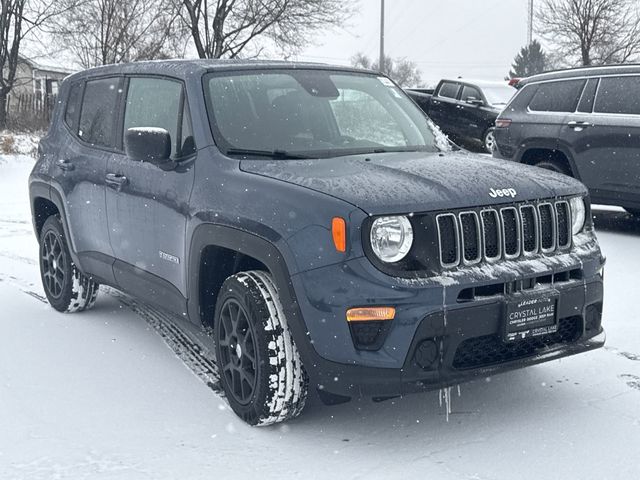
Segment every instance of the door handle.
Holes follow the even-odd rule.
[[[65,171],[69,171],[74,170],[75,167],[71,161],[67,159],[58,159],[57,164],[58,168]]]
[[[591,124],[587,122],[579,121],[581,122],[575,121],[569,121],[567,125],[571,128],[575,129],[579,129],[581,130],[590,126]]]
[[[124,176],[119,174],[110,173],[106,175],[105,182],[107,185],[119,191],[128,183],[128,179]]]

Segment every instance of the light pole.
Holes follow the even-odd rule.
[[[380,40],[379,63],[379,69],[382,73],[384,65],[384,25],[385,5],[385,1],[381,0],[381,4],[380,27]]]
[[[531,44],[533,40],[533,28],[534,6],[534,0],[528,0],[528,28],[527,37],[528,45],[532,45]]]

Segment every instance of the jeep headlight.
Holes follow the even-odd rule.
[[[584,199],[581,197],[574,197],[570,199],[570,203],[572,223],[572,234],[575,235],[581,232],[585,224],[586,216],[586,209]]]
[[[386,216],[377,218],[372,224],[370,232],[370,241],[372,249],[376,256],[382,261],[386,263],[393,263],[402,260],[410,251],[413,241],[413,230],[410,222],[406,216]]]

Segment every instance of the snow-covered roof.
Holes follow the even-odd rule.
[[[24,62],[31,66],[32,69],[55,73],[66,74],[73,74],[76,70],[58,65],[54,65],[43,62],[33,60],[33,59],[21,56],[20,61]]]

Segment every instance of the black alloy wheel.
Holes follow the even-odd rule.
[[[217,339],[220,354],[219,366],[235,400],[242,405],[249,405],[255,393],[259,367],[256,357],[256,342],[254,329],[244,308],[235,299],[229,298],[223,305],[220,314],[220,321],[217,331]]]
[[[55,232],[50,230],[45,235],[42,241],[40,260],[44,286],[51,297],[56,299],[60,298],[63,293],[63,288],[65,284],[68,260],[60,238]]]

